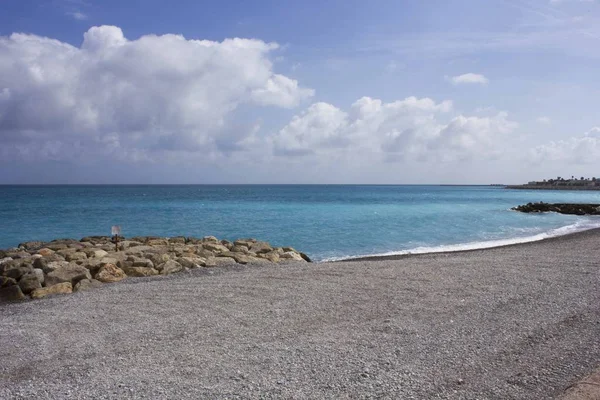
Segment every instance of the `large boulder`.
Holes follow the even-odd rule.
[[[22,248],[28,251],[35,251],[44,247],[45,243],[46,242],[38,241],[31,241],[27,242],[21,243],[17,247]]]
[[[97,274],[95,275],[95,279],[101,282],[108,283],[112,283],[120,281],[126,278],[127,276],[123,270],[118,267],[114,264],[106,264],[101,267]]]
[[[23,293],[28,294],[34,290],[42,287],[42,282],[40,282],[39,277],[35,272],[31,272],[22,276],[20,280],[18,281],[18,285],[21,289]]]
[[[229,250],[227,247],[217,242],[218,243],[209,242],[207,242],[203,244],[203,249],[211,251],[217,253],[228,252]]]
[[[257,257],[262,258],[263,258],[270,261],[270,262],[277,263],[280,261],[280,253],[276,251],[270,251],[272,252],[265,253],[261,253],[257,255]]]
[[[49,273],[55,270],[65,266],[69,265],[69,262],[65,261],[54,261],[48,262],[43,258],[35,260],[34,264],[34,268],[42,269],[44,273],[48,274]]]
[[[25,295],[23,293],[21,289],[18,285],[14,285],[10,286],[0,287],[0,303],[5,302],[16,301],[25,299]]]
[[[35,268],[34,267],[33,272],[37,277],[38,281],[43,285],[45,282],[45,275],[42,269]]]
[[[204,266],[206,261],[204,258],[196,257],[180,257],[175,260],[176,261],[184,267],[184,268],[191,269],[199,268]]]
[[[305,261],[300,254],[294,251],[287,251],[280,255],[280,259],[282,260],[289,261]]]
[[[46,276],[46,286],[52,286],[60,283],[69,282],[73,286],[77,284],[80,280],[85,279],[91,279],[92,277],[88,269],[82,266],[73,263],[69,263],[66,265],[62,265],[50,272]]]
[[[164,253],[156,253],[144,252],[141,258],[142,258],[146,259],[152,262],[153,266],[156,266],[164,263],[170,260],[171,258],[170,254]]]
[[[78,252],[69,253],[65,255],[65,260],[71,262],[76,262],[85,260],[88,258],[85,252],[81,251],[76,251]]]
[[[221,253],[216,256],[220,258],[224,257],[228,257],[232,258],[238,263],[243,264],[247,264],[250,260],[248,255],[241,253],[228,252]]]
[[[44,256],[42,257],[47,257],[55,254],[55,251],[48,248],[42,248],[37,251],[37,254]]]
[[[72,284],[69,282],[64,282],[42,288],[36,289],[30,294],[33,299],[38,299],[43,298],[50,295],[59,294],[67,294],[72,293]]]
[[[98,288],[104,285],[103,284],[103,283],[95,279],[90,280],[88,279],[83,279],[77,283],[73,289],[74,292],[82,291],[90,289]]]
[[[33,268],[31,264],[22,262],[22,261],[17,259],[0,265],[0,275],[12,278],[18,280],[24,275],[29,272],[32,272]]]
[[[157,268],[160,272],[162,275],[166,275],[179,272],[183,270],[184,268],[181,264],[173,260],[170,260],[158,266]]]
[[[271,252],[273,249],[269,243],[257,241],[257,242],[252,243],[250,247],[249,246],[249,251],[258,254]]]
[[[93,255],[92,255],[94,258],[101,259],[108,256],[109,253],[107,251],[100,249],[97,249],[93,250]]]
[[[127,276],[134,277],[144,277],[158,275],[159,273],[157,270],[151,267],[141,267],[127,266],[123,269]]]
[[[202,242],[205,243],[219,243],[219,239],[214,236],[206,236],[202,238]]]

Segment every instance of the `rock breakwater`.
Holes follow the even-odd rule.
[[[524,205],[520,205],[512,208],[512,210],[528,213],[545,212],[555,212],[563,214],[582,215],[600,215],[600,204],[589,204],[567,203],[548,203],[541,202],[537,203],[528,203]]]
[[[290,247],[272,247],[269,243],[253,239],[240,239],[232,242],[209,236],[203,238],[181,237],[165,238],[149,236],[145,237],[121,238],[117,249],[109,236],[93,236],[80,239],[60,239],[49,242],[38,241],[21,243],[17,248],[0,250],[0,302],[5,301],[22,300],[28,298],[38,299],[55,294],[63,294],[96,288],[105,283],[117,282],[130,277],[142,277],[171,274],[197,268],[207,268],[240,264],[280,264],[293,261],[302,262],[312,262],[308,256]]]

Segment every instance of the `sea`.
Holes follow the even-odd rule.
[[[600,217],[564,215],[554,213],[528,214],[511,211],[511,207],[530,202],[575,202],[600,203],[600,191],[560,191],[512,190],[497,186],[375,185],[33,185],[0,185],[0,248],[11,248],[25,241],[64,238],[79,238],[90,235],[110,235],[112,225],[119,225],[124,236],[152,235],[164,237],[214,235],[220,239],[257,238],[278,246],[291,246],[306,253],[316,261],[338,260],[363,256],[404,254],[477,249],[538,240],[593,228],[600,227]]]

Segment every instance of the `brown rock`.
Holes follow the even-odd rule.
[[[124,272],[128,275],[126,276],[135,277],[144,277],[158,275],[159,273],[156,269],[147,267],[136,267],[130,266],[132,267],[125,267]]]
[[[52,250],[47,248],[43,248],[39,250],[38,249],[37,254],[39,254],[43,256],[43,257],[47,257],[55,254],[55,251]]]
[[[253,252],[258,254],[271,252],[274,249],[268,244],[270,243],[257,241],[257,242],[251,244],[249,251]]]
[[[96,274],[95,279],[101,282],[108,283],[118,282],[127,277],[127,276],[123,270],[119,268],[114,264],[106,264],[101,267],[98,273]]]
[[[72,286],[70,282],[64,282],[42,288],[36,289],[30,294],[33,299],[39,299],[45,297],[49,295],[60,294],[67,294],[72,293]]]
[[[217,253],[228,252],[229,250],[228,248],[217,242],[217,243],[208,242],[203,244],[203,248],[210,251]]]
[[[199,268],[204,266],[206,261],[204,258],[196,257],[181,257],[176,259],[177,262],[181,264],[184,268],[191,269]]]

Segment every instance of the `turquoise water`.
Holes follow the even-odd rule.
[[[110,225],[120,225],[125,236],[145,235],[172,236],[180,235],[197,236],[213,235],[230,240],[242,237],[255,237],[279,245],[290,245],[304,251],[317,260],[334,259],[363,255],[450,250],[483,247],[537,239],[600,226],[598,218],[560,215],[553,213],[530,215],[509,211],[510,207],[532,201],[559,202],[600,202],[600,192],[532,191],[512,190],[487,186],[395,186],[339,185],[168,185],[95,186],[0,186],[0,248],[12,247],[23,241],[110,234]]]

